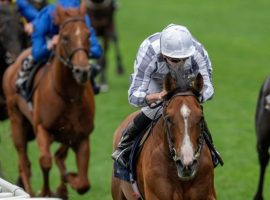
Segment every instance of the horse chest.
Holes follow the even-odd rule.
[[[72,140],[76,140],[76,138],[80,138],[89,135],[93,128],[93,120],[91,113],[80,111],[73,112],[73,111],[72,107],[70,110],[64,113],[60,114],[54,120],[50,122],[50,128],[49,128],[56,138],[57,140],[61,141]]]

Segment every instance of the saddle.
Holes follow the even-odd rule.
[[[41,67],[46,64],[47,60],[42,60],[44,61],[41,61],[37,63],[33,66],[33,70],[31,70],[31,71],[25,85],[26,87],[25,86],[25,91],[19,91],[19,92],[26,101],[29,102],[31,101],[33,95],[36,88],[33,88],[33,85],[35,76]]]

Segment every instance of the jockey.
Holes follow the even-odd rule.
[[[47,0],[33,0],[33,3],[31,3],[27,0],[16,0],[16,4],[21,14],[25,19],[27,22],[24,27],[25,31],[28,35],[31,35],[33,31],[33,22],[34,20],[37,16],[39,12],[43,7],[47,5]]]
[[[34,24],[34,31],[32,35],[32,51],[30,55],[22,62],[22,65],[17,79],[16,84],[18,90],[24,97],[27,96],[28,92],[26,87],[26,83],[29,77],[30,73],[36,64],[41,61],[47,60],[51,54],[52,48],[56,45],[58,41],[58,37],[59,27],[54,24],[54,13],[57,5],[59,5],[66,9],[71,8],[79,8],[80,4],[79,0],[58,0],[56,4],[52,4],[47,6],[42,9],[34,21],[33,26]],[[87,14],[85,17],[87,27],[90,29],[90,35],[89,39],[91,44],[90,51],[90,58],[99,58],[102,54],[102,49],[98,41],[94,30],[91,26],[90,19]],[[99,88],[95,85],[94,81],[94,77],[91,77],[93,88],[95,93],[99,93]]]
[[[134,72],[131,76],[131,84],[128,93],[128,99],[130,104],[136,107],[141,107],[141,111],[128,126],[124,132],[116,150],[112,153],[112,158],[124,167],[128,167],[128,160],[131,148],[137,135],[149,126],[152,121],[156,119],[161,115],[162,111],[160,106],[154,109],[150,108],[149,105],[157,101],[161,101],[167,93],[163,88],[163,80],[170,69],[179,66],[184,68],[184,76],[191,77],[197,75],[199,72],[203,77],[204,83],[203,90],[199,98],[201,103],[211,99],[213,97],[214,91],[212,83],[212,65],[207,53],[202,44],[197,41],[191,34],[186,27],[180,25],[170,24],[161,32],[155,33],[144,40],[140,46],[134,64]],[[211,152],[213,163],[215,167],[219,164],[223,165],[223,163],[211,140],[212,150],[209,146]],[[207,131],[207,137],[211,139],[210,131]]]

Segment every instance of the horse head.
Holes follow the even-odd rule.
[[[79,9],[64,9],[57,5],[55,16],[55,24],[60,26],[59,31],[59,40],[58,44],[56,48],[56,55],[63,64],[68,67],[72,73],[74,78],[78,84],[83,84],[89,80],[90,75],[89,54],[89,50],[90,44],[89,37],[90,33],[88,28],[85,22],[85,17],[86,10],[83,4]]]
[[[182,180],[189,180],[193,178],[197,171],[198,162],[201,152],[203,144],[203,137],[201,133],[201,127],[200,123],[203,116],[203,113],[199,102],[197,96],[201,91],[203,87],[203,79],[200,73],[195,78],[187,79],[175,71],[171,71],[165,78],[165,88],[168,93],[165,98],[163,114],[163,118],[165,126],[165,140],[169,149],[170,155],[176,166],[178,177]]]
[[[2,5],[0,8],[0,44],[1,54],[4,54],[6,64],[9,65],[14,62],[24,47],[24,45],[23,41],[25,41],[23,27],[22,23],[21,23],[18,11],[13,7],[10,5]]]

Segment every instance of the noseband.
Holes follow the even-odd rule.
[[[185,92],[178,92],[173,95],[169,100],[165,101],[164,101],[162,117],[165,123],[166,128],[165,130],[167,141],[168,143],[170,156],[174,162],[181,160],[179,156],[177,156],[177,152],[175,147],[172,141],[171,123],[166,115],[166,111],[168,106],[172,100],[174,98],[180,96],[192,96],[196,97],[193,92],[189,91]],[[198,141],[198,145],[196,150],[193,156],[194,159],[196,160],[200,157],[202,149],[204,142],[203,133],[202,135],[203,130],[202,121],[201,123],[202,119],[201,118],[200,125],[200,133]]]
[[[72,62],[71,61],[74,55],[79,51],[84,51],[88,56],[88,52],[89,50],[83,47],[79,47],[72,50],[70,54],[69,54],[67,50],[64,45],[64,49],[66,56],[67,54],[66,58],[64,58],[60,55],[57,56],[60,61],[66,66],[70,69],[72,70],[74,66]],[[85,23],[85,19],[82,17],[74,17],[66,20],[61,24],[59,29],[62,30],[66,24],[76,22],[81,22]]]

